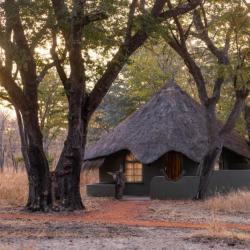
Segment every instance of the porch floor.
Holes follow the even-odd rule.
[[[124,195],[122,199],[122,200],[127,201],[149,201],[150,199],[150,197],[148,196],[136,196],[128,195]]]

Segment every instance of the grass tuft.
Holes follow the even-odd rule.
[[[28,191],[28,182],[27,175],[25,171],[20,171],[16,172],[12,170],[6,169],[2,172],[0,172],[0,205],[5,206],[24,206],[27,201]],[[88,171],[82,172],[81,177],[81,187],[80,185],[82,196],[86,197],[85,183],[86,184],[97,182],[98,182],[99,175],[98,177],[98,171],[92,170]]]
[[[25,203],[27,199],[28,189],[28,182],[26,173],[23,171],[15,172],[12,170],[8,170],[8,169],[1,172],[0,173],[0,204],[3,205],[9,205],[13,206],[20,205],[22,206],[26,204]]]
[[[205,208],[212,210],[216,212],[223,212],[235,214],[236,213],[249,213],[250,209],[250,191],[242,191],[238,191],[230,192],[230,193],[222,195],[223,194],[218,194],[206,200],[204,203]]]

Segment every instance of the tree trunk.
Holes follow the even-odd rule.
[[[204,157],[200,165],[201,171],[200,175],[200,179],[197,193],[194,199],[200,200],[205,198],[207,189],[209,183],[209,179],[216,163],[219,159],[221,154],[222,148],[221,144],[217,143],[219,144],[212,144]]]
[[[3,114],[1,118],[0,131],[0,171],[3,172],[4,165],[5,161],[5,156],[4,139],[3,140],[4,135],[5,125],[6,119]]]
[[[199,186],[197,194],[194,198],[197,199],[204,199],[207,189],[209,182],[209,178],[216,163],[218,161],[221,154],[225,135],[231,132],[235,126],[236,122],[240,115],[242,111],[245,104],[245,100],[248,94],[248,90],[243,89],[236,92],[236,100],[233,108],[226,121],[224,125],[220,129],[216,116],[216,102],[211,101],[207,103],[206,107],[206,120],[207,128],[208,146],[208,150],[203,159],[201,163],[201,169]]]
[[[80,191],[80,178],[82,163],[83,163],[84,151],[86,142],[87,130],[87,122],[81,121],[81,132],[79,132],[78,137],[81,138],[81,144],[76,148],[72,146],[68,139],[66,140],[56,168],[56,179],[58,188],[55,195],[60,201],[60,209],[65,210],[63,209],[72,210],[81,210],[85,208],[82,202]],[[68,138],[70,137],[68,134]]]
[[[244,117],[246,125],[246,128],[248,136],[248,142],[250,145],[250,105],[249,107],[246,103],[244,111]]]
[[[38,121],[34,114],[23,115],[23,126],[24,130],[27,134],[27,141],[25,138],[25,133],[21,132],[23,139],[22,139],[24,144],[23,146],[24,158],[26,162],[26,167],[28,176],[29,184],[29,194],[28,201],[26,207],[28,210],[35,211],[48,211],[50,204],[51,206],[50,177],[49,168],[47,160],[43,150],[42,135],[39,128]]]
[[[202,160],[199,166],[200,170],[200,179],[197,193],[194,199],[204,199],[206,194],[207,188],[209,183],[209,179],[216,163],[219,159],[221,154],[222,148],[222,139],[219,133],[219,129],[217,120],[216,115],[215,107],[216,103],[212,102],[207,104],[205,112],[206,116],[207,133],[208,143],[208,147],[207,151]]]
[[[21,114],[17,107],[15,107],[15,111],[18,125],[19,130],[19,134],[21,143],[21,150],[24,162],[24,164],[28,178],[29,189],[28,200],[26,204],[26,207],[29,208],[32,202],[32,198],[34,195],[32,190],[33,188],[31,187],[33,187],[31,175],[31,168],[29,160],[28,149],[28,141],[27,134],[25,130]]]
[[[21,150],[24,162],[25,167],[27,171],[27,173],[30,169],[30,165],[28,155],[28,147],[27,134],[26,134],[22,119],[22,117],[20,112],[15,106],[15,111],[17,119],[18,126],[19,130],[19,134],[21,143]]]

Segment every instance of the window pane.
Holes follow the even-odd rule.
[[[143,178],[142,173],[143,175],[143,171],[142,164],[139,162],[137,160],[132,154],[128,154],[126,157],[125,164],[125,171],[126,181],[131,183],[138,182],[142,182]]]
[[[139,169],[135,169],[134,174],[135,175],[141,175],[141,170]]]

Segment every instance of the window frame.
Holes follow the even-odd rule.
[[[129,184],[143,184],[144,178],[144,171],[143,164],[135,158],[135,156],[131,153],[129,153],[125,155],[124,162],[124,174],[126,178],[126,183]],[[128,170],[132,171],[132,173],[130,174],[126,174],[128,165],[126,164],[131,164],[132,168]],[[129,181],[128,179],[128,175],[129,176],[134,180]],[[139,169],[140,173],[141,174],[135,174],[136,170],[138,171]],[[134,179],[136,178],[138,177],[141,179],[137,181]],[[140,166],[139,168],[135,166],[137,165],[135,164],[139,164]],[[131,156],[132,160],[128,159],[129,156],[130,158]]]

